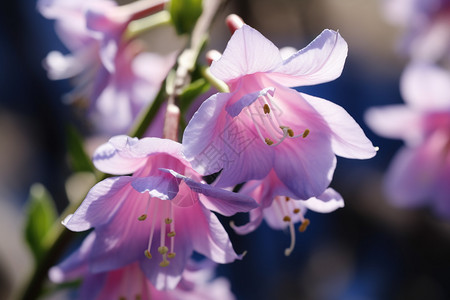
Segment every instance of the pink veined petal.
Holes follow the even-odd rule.
[[[283,61],[281,65],[273,69],[267,75],[274,80],[286,86],[294,87],[295,86],[301,86],[317,84],[331,81],[337,78],[341,75],[347,55],[348,47],[345,41],[338,32],[330,30],[325,30],[307,46]]]
[[[305,207],[313,211],[321,213],[327,213],[335,211],[336,209],[344,207],[344,201],[341,195],[332,188],[328,188],[323,194],[318,197],[314,197],[307,200],[301,202]]]
[[[217,263],[229,263],[237,259],[241,259],[243,255],[237,255],[234,250],[228,235],[227,233],[218,219],[213,213],[208,210],[199,202],[199,205],[195,206],[197,211],[196,214],[190,214],[189,219],[192,241],[194,250],[207,257]]]
[[[384,137],[396,139],[402,139],[409,144],[416,144],[422,140],[423,131],[422,120],[422,115],[420,112],[412,110],[411,108],[405,105],[390,105],[383,107],[372,107],[367,110],[364,116],[365,121],[370,128],[379,135]]]
[[[124,200],[128,195],[127,186],[133,178],[126,176],[120,176],[122,177],[108,178],[96,184],[88,193],[85,199],[73,215],[66,218],[62,224],[72,231],[83,231],[105,224],[115,215],[122,205]]]
[[[400,87],[404,100],[414,108],[421,111],[425,111],[446,109],[450,109],[450,73],[442,68],[430,64],[422,63],[411,63],[405,70],[401,78]]]
[[[259,91],[253,93],[247,94],[246,94],[241,98],[237,101],[230,105],[226,107],[226,110],[231,117],[235,117],[239,115],[245,107],[249,106],[250,105],[260,97],[262,97],[268,95],[273,96],[274,94],[275,88],[271,87],[269,87]]]
[[[100,171],[111,174],[120,175],[133,173],[142,167],[147,161],[147,157],[152,154],[161,153],[166,153],[180,159],[180,161],[185,162],[181,154],[181,144],[171,140],[155,138],[145,138],[141,139],[133,138],[123,135],[112,137],[108,142],[101,146],[95,151],[93,159],[94,164]]]
[[[228,44],[223,54],[219,60],[213,62],[211,66],[211,72],[218,78],[226,82],[236,79],[245,75],[261,72],[267,72],[277,67],[282,63],[282,59],[278,49],[274,44],[254,29],[245,24],[243,27],[235,31]]]
[[[322,116],[327,123],[332,133],[331,145],[335,154],[342,157],[358,159],[367,159],[375,156],[376,150],[372,143],[366,136],[361,128],[351,116],[341,107],[329,101],[316,97],[305,94],[301,94],[312,107]]]
[[[226,216],[231,216],[238,212],[247,212],[259,205],[250,197],[211,186],[207,184],[197,182],[172,170],[165,170],[175,177],[184,181],[194,193],[200,193],[199,197],[200,201],[207,209],[215,211]]]

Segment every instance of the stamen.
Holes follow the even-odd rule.
[[[298,208],[294,208],[293,212],[294,214],[298,214],[300,211],[300,209]]]
[[[284,216],[283,221],[286,222],[291,222],[291,218],[288,216]]]
[[[145,213],[138,217],[139,222],[140,221],[142,221],[146,220],[149,206],[151,197],[149,196],[148,200],[147,198],[147,203]]]
[[[170,231],[168,234],[168,235],[171,239],[170,240],[170,251],[168,255],[169,258],[173,258],[175,255],[174,249],[175,237],[175,224],[173,216],[173,207],[174,206],[170,205],[170,218],[172,221],[170,225]]]
[[[158,252],[161,254],[166,254],[168,252],[168,248],[165,246],[162,246],[158,247]]]
[[[265,138],[265,143],[270,146],[271,145],[275,143],[269,138]]]
[[[296,240],[295,236],[295,232],[294,227],[292,222],[289,222],[289,227],[291,239],[291,243],[289,248],[285,249],[285,256],[289,256],[292,252],[295,246]]]
[[[121,297],[120,295],[119,300],[126,300],[126,297],[122,296]]]
[[[138,217],[139,222],[140,221],[144,221],[147,217],[147,214],[142,214],[142,215]]]
[[[170,231],[167,235],[169,237],[174,237],[175,236],[175,232],[174,231]]]
[[[299,231],[302,232],[304,232],[307,228],[310,223],[310,220],[305,218],[302,223],[299,227]]]
[[[167,255],[168,258],[171,259],[175,257],[176,255],[177,254],[173,252],[169,252]]]
[[[151,258],[152,257],[150,253],[151,246],[154,233],[156,216],[157,215],[159,202],[161,200],[155,200],[155,206],[153,211],[152,218],[151,222],[152,222],[150,234],[148,244],[147,250],[145,251],[145,255],[149,258]],[[150,201],[150,195],[149,197],[149,203]],[[148,256],[147,254],[148,252]]]
[[[153,258],[152,257],[151,252],[150,254],[149,250],[146,249],[144,252],[145,256],[149,259]]]
[[[263,110],[265,114],[269,114],[270,112],[270,108],[268,104],[264,104],[263,109]]]
[[[294,132],[290,127],[287,131],[288,135],[291,137],[295,136],[294,135]]]
[[[305,129],[305,130],[302,135],[303,138],[305,138],[309,135],[310,131],[309,129]]]
[[[161,264],[158,264],[162,267],[166,267],[171,263],[166,259],[165,255],[166,256],[165,254],[163,257],[163,261],[159,263]]]
[[[285,197],[286,202],[288,202],[290,199],[290,197]]]
[[[165,224],[171,224],[173,220],[171,219],[173,218],[165,218]]]
[[[140,294],[136,294],[138,295],[135,295],[135,300],[142,300],[142,296]]]

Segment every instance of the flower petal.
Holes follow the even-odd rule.
[[[407,66],[402,76],[400,84],[401,91],[405,101],[412,106],[412,107],[422,111],[448,109],[450,108],[450,73],[442,68],[430,64],[422,63],[412,63]]]
[[[147,161],[147,156],[158,153],[165,153],[180,159],[180,161],[185,162],[180,153],[181,148],[180,144],[171,140],[155,138],[145,138],[141,139],[133,138],[123,135],[112,137],[107,143],[106,143],[101,146],[95,151],[93,159],[94,165],[101,171],[106,173],[120,175],[133,173],[142,167]]]
[[[199,196],[202,203],[207,209],[215,211],[226,216],[231,216],[238,212],[247,212],[254,208],[256,208],[258,205],[251,197],[235,193],[222,189],[211,186],[207,184],[200,183],[185,176],[179,174],[172,170],[166,170],[175,177],[183,180],[193,192],[203,194]]]
[[[323,213],[328,213],[334,211],[339,208],[344,207],[344,201],[341,195],[332,188],[328,188],[323,194],[318,197],[314,197],[309,199],[305,201],[301,201],[302,205],[311,210],[316,212]]]
[[[108,178],[96,184],[88,193],[85,199],[73,215],[66,218],[62,224],[72,231],[83,231],[108,223],[110,219],[114,216],[122,205],[131,188],[126,189],[128,184],[133,178],[126,176],[122,176],[120,177]]]
[[[155,197],[164,200],[168,200],[172,199],[177,195],[178,191],[178,184],[176,180],[171,176],[167,176],[167,174],[163,174],[159,176],[138,177],[134,179],[131,183],[132,187],[137,191],[141,193],[148,192],[151,197]]]
[[[263,218],[263,208],[261,207],[257,207],[259,208],[253,209],[250,213],[250,218],[249,222],[243,225],[238,226],[233,222],[230,223],[231,228],[238,234],[243,235],[250,233],[257,229],[262,222]]]
[[[247,25],[243,25],[240,29],[236,30],[228,43],[226,48],[223,54],[219,60],[213,62],[211,66],[211,71],[213,75],[222,80],[228,82],[243,76],[259,72],[267,72],[277,67],[282,63],[282,59],[278,49],[274,44],[254,29]]]
[[[316,97],[305,94],[301,94],[305,99],[324,119],[327,123],[332,133],[331,145],[335,154],[346,158],[365,159],[373,157],[376,153],[376,149],[371,142],[365,135],[362,129],[350,115],[341,107],[329,101]]]
[[[338,32],[326,29],[306,47],[300,50],[287,59],[279,66],[273,69],[269,75],[272,79],[286,86],[300,86],[311,85],[331,81],[337,78],[341,75],[347,55],[348,47],[345,41]]]
[[[405,105],[388,105],[384,107],[372,107],[367,110],[364,116],[365,121],[370,128],[377,134],[387,138],[402,139],[410,143],[417,144],[417,142],[422,140],[422,114],[413,110]]]
[[[227,233],[218,219],[214,214],[204,207],[200,203],[194,207],[197,211],[196,214],[189,214],[189,218],[192,242],[195,251],[206,256],[217,263],[229,263],[237,259],[241,259],[243,255],[237,255],[233,248]]]
[[[226,107],[226,110],[231,117],[235,117],[239,115],[244,108],[250,105],[256,100],[260,97],[262,97],[268,94],[272,95],[273,96],[275,90],[273,87],[269,87],[264,89],[263,90],[248,94],[246,94],[240,99],[234,103]]]

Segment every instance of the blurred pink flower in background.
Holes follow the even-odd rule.
[[[55,20],[55,28],[60,39],[68,49],[69,53],[65,55],[57,51],[50,52],[44,62],[50,78],[55,80],[71,78],[75,89],[65,96],[67,102],[77,104],[88,110],[89,120],[94,126],[96,132],[111,135],[126,133],[141,109],[154,100],[162,82],[175,61],[175,57],[172,53],[164,56],[156,54],[145,52],[139,40],[127,38],[124,35],[129,23],[135,19],[147,16],[162,8],[165,1],[140,1],[124,6],[118,6],[114,1],[104,0],[83,1],[39,0],[38,9],[46,18]],[[158,129],[151,131],[158,136],[162,135]]]
[[[443,58],[450,59],[450,0],[383,0],[385,17],[393,24],[400,25],[406,31],[400,45],[401,51],[409,54],[412,58],[432,61],[436,61]]]
[[[406,104],[372,108],[368,110],[365,117],[368,124],[376,133],[384,137],[404,140],[405,145],[395,156],[386,174],[385,183],[387,194],[394,203],[401,206],[416,206],[429,204],[438,215],[450,217],[450,73],[446,70],[433,65],[415,62],[409,65],[405,70],[401,79],[401,92]]]

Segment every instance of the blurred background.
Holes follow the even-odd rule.
[[[450,222],[437,217],[426,208],[402,209],[391,205],[382,190],[383,175],[394,153],[402,145],[400,141],[381,139],[367,128],[363,120],[363,114],[369,107],[402,102],[399,90],[399,77],[408,61],[395,50],[403,29],[389,24],[383,16],[381,0],[238,0],[230,1],[214,22],[208,48],[223,51],[230,35],[223,20],[230,13],[236,13],[279,47],[289,46],[301,49],[326,28],[338,30],[349,45],[349,52],[343,75],[334,82],[300,89],[304,92],[330,100],[344,107],[364,129],[367,135],[380,150],[375,158],[361,161],[338,158],[338,164],[331,186],[342,194],[346,202],[346,207],[329,214],[307,213],[311,223],[306,232],[297,234],[296,248],[289,258],[284,256],[284,250],[290,243],[288,232],[274,231],[264,224],[256,231],[246,236],[237,236],[230,230],[228,217],[220,219],[229,231],[237,252],[249,251],[244,260],[219,267],[218,274],[229,278],[237,299],[262,299],[450,299]],[[7,299],[24,283],[32,269],[33,261],[23,238],[24,214],[30,186],[39,181],[49,190],[60,212],[67,203],[65,182],[69,175],[66,152],[65,123],[74,117],[70,107],[60,99],[71,89],[69,81],[49,81],[42,65],[43,58],[52,50],[66,51],[54,32],[53,23],[38,14],[34,0],[6,1],[0,11],[0,293],[0,299]],[[245,216],[237,215],[233,219],[243,223]]]

